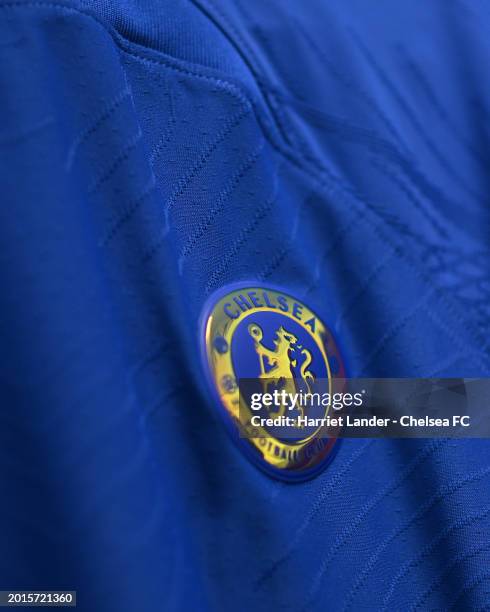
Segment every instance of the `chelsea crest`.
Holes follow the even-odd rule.
[[[298,425],[293,436],[289,433],[283,435],[280,428],[256,425],[249,395],[244,389],[259,391],[256,397],[313,397],[318,384],[327,385],[330,391],[346,377],[344,366],[336,341],[321,319],[306,304],[283,291],[274,288],[255,286],[251,284],[226,287],[212,296],[203,314],[202,342],[204,363],[217,405],[233,438],[255,464],[273,476],[290,481],[300,481],[313,477],[323,469],[332,456],[336,441],[335,437],[326,437],[320,431]],[[296,417],[299,424],[304,416],[304,410],[298,401],[295,406],[280,401],[275,403],[267,402],[263,409],[266,416],[275,418],[261,421],[278,422],[278,418]],[[326,416],[330,406],[317,406],[315,416]]]

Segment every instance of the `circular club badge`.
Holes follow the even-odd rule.
[[[270,397],[281,397],[296,398],[313,391],[317,380],[331,391],[335,386],[335,380],[345,379],[345,370],[338,347],[330,331],[314,312],[303,302],[278,289],[250,284],[225,287],[211,297],[203,316],[202,342],[206,370],[220,410],[233,438],[256,465],[271,475],[287,481],[301,481],[313,477],[325,467],[333,455],[336,439],[321,434],[318,429],[298,426],[294,430],[294,435],[280,433],[288,428],[268,427],[266,423],[277,423],[279,418],[303,416],[303,409],[270,402]],[[260,397],[264,399],[259,419],[251,397]],[[327,416],[330,406],[319,405],[316,409],[315,417]],[[259,392],[254,396],[243,389],[252,389]]]

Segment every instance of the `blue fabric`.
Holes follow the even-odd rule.
[[[227,283],[248,279],[282,286],[318,312],[337,334],[351,376],[486,376],[490,374],[489,138],[490,132],[488,8],[483,1],[304,0],[84,1],[0,1],[0,261],[1,415],[0,438],[0,589],[77,589],[80,611],[269,610],[482,610],[490,607],[490,450],[488,441],[443,441],[345,440],[330,467],[311,482],[293,486],[272,480],[249,464],[228,439],[205,383],[200,357],[199,316],[207,296]]]

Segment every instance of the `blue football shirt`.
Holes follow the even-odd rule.
[[[1,0],[0,5],[0,343],[2,389],[0,439],[0,589],[78,590],[78,609],[91,612],[231,611],[485,610],[490,606],[490,448],[487,440],[343,440],[333,461],[318,477],[299,485],[277,481],[257,470],[229,440],[204,376],[199,328],[203,306],[214,291],[241,280],[284,288],[318,313],[338,339],[349,375],[374,377],[487,376],[490,372],[489,138],[490,134],[488,6],[482,1],[248,0],[120,0]]]

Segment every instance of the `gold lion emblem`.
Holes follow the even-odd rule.
[[[298,363],[297,358],[292,358],[290,353],[299,351],[303,358],[300,368],[300,376],[307,388],[308,392],[312,392],[311,384],[314,382],[315,378],[309,367],[312,361],[311,352],[297,344],[298,338],[282,326],[277,329],[273,343],[274,349],[270,349],[263,344],[263,332],[260,326],[254,323],[248,326],[248,331],[254,342],[254,347],[259,359],[261,372],[259,377],[263,382],[264,393],[270,384],[282,383],[284,390],[288,393],[297,393],[299,390],[293,368],[296,368]],[[287,405],[282,405],[276,416],[283,416]],[[298,406],[299,413],[304,416],[303,408]]]

